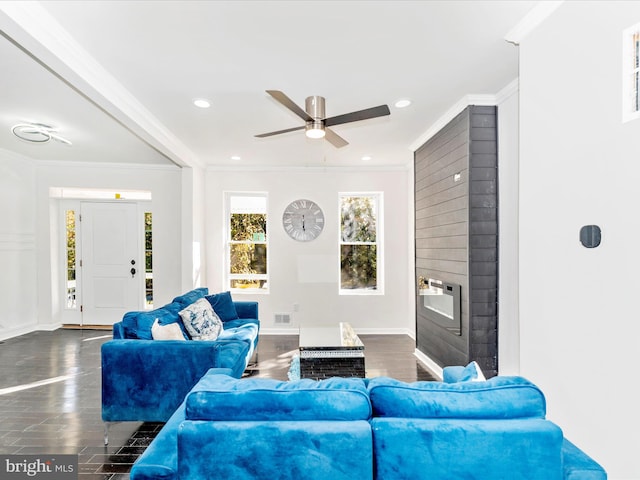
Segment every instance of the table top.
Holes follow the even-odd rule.
[[[342,321],[339,325],[319,327],[305,326],[301,326],[299,330],[299,343],[300,349],[328,348],[335,349],[343,348],[348,349],[363,349],[364,345],[354,331],[350,324]]]

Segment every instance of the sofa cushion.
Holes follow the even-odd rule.
[[[218,337],[219,340],[240,340],[248,343],[253,344],[258,334],[258,328],[256,324],[252,323],[248,323],[235,327],[228,328],[226,324],[223,324],[223,328]]]
[[[149,340],[153,339],[151,328],[157,319],[159,324],[164,325],[180,321],[180,317],[179,312],[181,308],[180,304],[174,302],[154,310],[146,311],[141,311],[127,312],[124,316],[122,321],[125,332],[125,338],[140,339],[144,339]]]
[[[187,397],[187,419],[196,420],[270,421],[275,420],[368,420],[371,416],[371,406],[363,380],[356,378],[332,378],[321,381],[306,379],[290,382],[261,378],[236,379],[226,376],[207,373],[198,384],[196,389]]]
[[[500,420],[491,419],[391,418],[374,417],[371,422],[373,441],[376,480],[398,479],[425,480],[499,480],[563,480],[560,447],[562,440],[562,430],[547,420],[536,418]]]
[[[238,319],[239,317],[232,299],[230,292],[228,291],[210,295],[205,297],[212,306],[213,309],[221,320],[225,322]]]
[[[208,301],[203,297],[198,300],[179,312],[179,314],[185,327],[193,340],[215,340],[222,330],[222,323],[211,307]]]
[[[544,418],[546,411],[545,397],[538,387],[522,377],[502,377],[498,376],[484,382],[463,382],[457,383],[423,382],[406,383],[392,378],[382,377],[373,379],[367,384],[375,417],[430,418],[504,419],[511,418]]]
[[[259,331],[260,322],[256,319],[238,318],[240,319],[223,322],[224,330],[245,326],[243,325],[254,325]]]

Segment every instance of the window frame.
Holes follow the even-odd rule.
[[[64,284],[63,293],[64,297],[63,306],[63,310],[78,312],[80,311],[80,281],[79,276],[80,272],[79,263],[79,255],[80,251],[78,243],[79,215],[79,209],[74,206],[67,206],[63,205],[61,209],[64,224],[63,239],[63,259],[62,264],[64,272]],[[70,269],[69,266],[69,241],[68,214],[73,215],[73,225],[74,247],[73,252],[74,260],[73,269],[74,275],[73,298],[72,306],[69,305],[69,300],[70,282],[68,277]]]
[[[264,198],[266,219],[267,225],[269,224],[268,201],[268,192],[259,192],[231,191],[224,193],[224,237],[223,282],[224,288],[235,294],[270,294],[270,287],[269,242],[269,228],[267,228],[267,234],[264,241],[240,241],[231,239],[231,214],[239,212],[231,212],[232,197],[255,197]],[[234,274],[230,272],[231,268],[231,246],[241,244],[262,244],[266,246],[266,274]],[[266,286],[262,288],[233,288],[231,285],[233,280],[264,280]]]
[[[143,304],[145,310],[152,310],[154,306],[153,297],[154,297],[153,260],[153,211],[149,208],[142,206],[143,230],[144,230],[142,239],[143,245],[143,253],[142,257],[144,260],[144,278],[143,293],[144,297]],[[149,253],[151,258],[151,268],[148,268],[147,261],[147,253]],[[147,250],[147,234],[149,234],[149,244],[151,248]],[[149,216],[150,222],[150,226],[147,230],[147,215]],[[151,289],[148,290],[147,283],[150,279]],[[149,292],[151,296],[149,300]]]
[[[338,294],[348,296],[359,296],[384,295],[385,290],[384,275],[384,209],[384,196],[382,191],[358,191],[356,192],[338,192]],[[344,242],[342,238],[342,199],[346,197],[372,197],[375,201],[376,231],[376,242]],[[341,266],[342,258],[342,245],[376,245],[376,289],[367,289],[363,288],[355,289],[342,288],[342,270]]]
[[[622,50],[623,54],[622,62],[623,70],[622,75],[623,81],[622,98],[623,114],[623,123],[640,118],[640,22],[623,31],[623,46]]]

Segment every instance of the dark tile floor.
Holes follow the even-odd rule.
[[[82,480],[100,479],[105,480],[128,479],[131,466],[153,439],[163,424],[132,422],[123,422],[110,425],[108,447],[103,444],[104,429],[100,409],[100,345],[112,337],[109,331],[60,329],[52,332],[36,332],[0,342],[0,454],[78,454],[79,473]],[[386,375],[406,381],[429,380],[435,379],[413,355],[414,341],[406,335],[359,335],[365,345],[367,377]],[[291,358],[297,351],[298,339],[297,335],[277,336],[264,335],[260,338],[258,351],[244,375],[286,380]]]

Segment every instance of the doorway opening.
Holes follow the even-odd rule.
[[[52,231],[56,241],[52,243],[52,269],[54,293],[59,300],[61,323],[66,326],[79,326],[86,328],[93,326],[109,327],[122,318],[127,311],[149,309],[153,308],[153,214],[151,206],[151,192],[144,191],[66,188],[52,188],[50,192],[54,215],[59,219]]]

